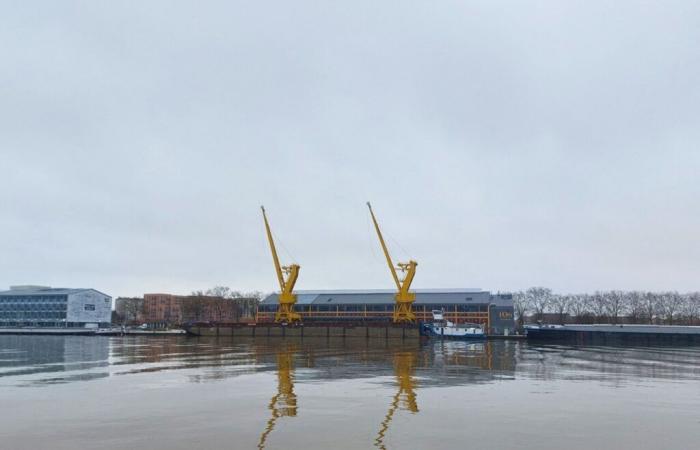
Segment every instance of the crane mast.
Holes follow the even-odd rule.
[[[372,209],[370,202],[366,202],[368,207],[382,248],[389,268],[395,283],[398,291],[395,297],[396,304],[394,309],[393,320],[395,323],[402,322],[415,322],[415,315],[412,309],[412,305],[415,300],[415,293],[410,292],[410,287],[416,272],[417,261],[410,260],[406,263],[399,262],[394,266],[376,218]],[[403,274],[403,279],[399,275],[399,270]]]
[[[279,301],[279,307],[275,317],[275,322],[293,323],[301,320],[300,314],[294,311],[294,306],[296,302],[296,296],[292,291],[297,280],[300,268],[299,264],[291,264],[287,266],[281,266],[264,206],[261,206],[263,216],[267,235],[280,288]]]

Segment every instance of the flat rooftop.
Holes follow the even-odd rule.
[[[65,295],[89,291],[94,291],[106,296],[106,294],[91,288],[55,288],[44,286],[12,286],[10,290],[0,291],[0,296],[31,296],[54,295]]]
[[[297,298],[297,304],[304,305],[322,305],[377,304],[394,304],[396,291],[388,289],[380,290],[315,290],[311,291],[305,290],[295,291]],[[415,304],[419,305],[424,304],[494,304],[498,306],[512,306],[512,299],[494,295],[487,291],[476,289],[418,289],[411,291],[416,294]],[[267,296],[260,304],[264,305],[278,304],[278,294],[275,293]]]

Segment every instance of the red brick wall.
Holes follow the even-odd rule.
[[[169,294],[144,294],[144,315],[145,321],[150,323],[159,322],[165,322],[174,324],[181,323],[182,319],[181,300],[182,296],[177,296]]]
[[[172,324],[178,324],[189,321],[206,322],[235,322],[240,318],[241,308],[236,299],[225,299],[220,297],[198,296],[180,296],[168,294],[144,294],[144,320],[149,323],[164,322]],[[197,306],[193,307],[191,302],[196,302]]]

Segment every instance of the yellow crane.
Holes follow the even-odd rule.
[[[415,322],[415,315],[412,309],[412,305],[415,300],[415,293],[410,292],[410,287],[416,272],[417,261],[410,260],[406,263],[398,262],[395,267],[390,255],[371,205],[369,201],[367,203],[372,219],[389,268],[398,290],[395,298],[396,302],[393,314],[393,321],[397,323],[400,322]],[[403,275],[403,279],[399,275],[399,271]]]
[[[277,253],[274,241],[264,206],[261,206],[263,216],[267,235],[280,288],[278,311],[275,316],[275,322],[293,323],[301,320],[300,314],[294,311],[294,306],[296,302],[296,296],[292,291],[297,280],[300,268],[299,264],[291,264],[287,266],[281,266]]]

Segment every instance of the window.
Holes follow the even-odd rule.
[[[95,311],[95,305],[93,304],[85,304],[84,306],[84,310],[87,311]]]

